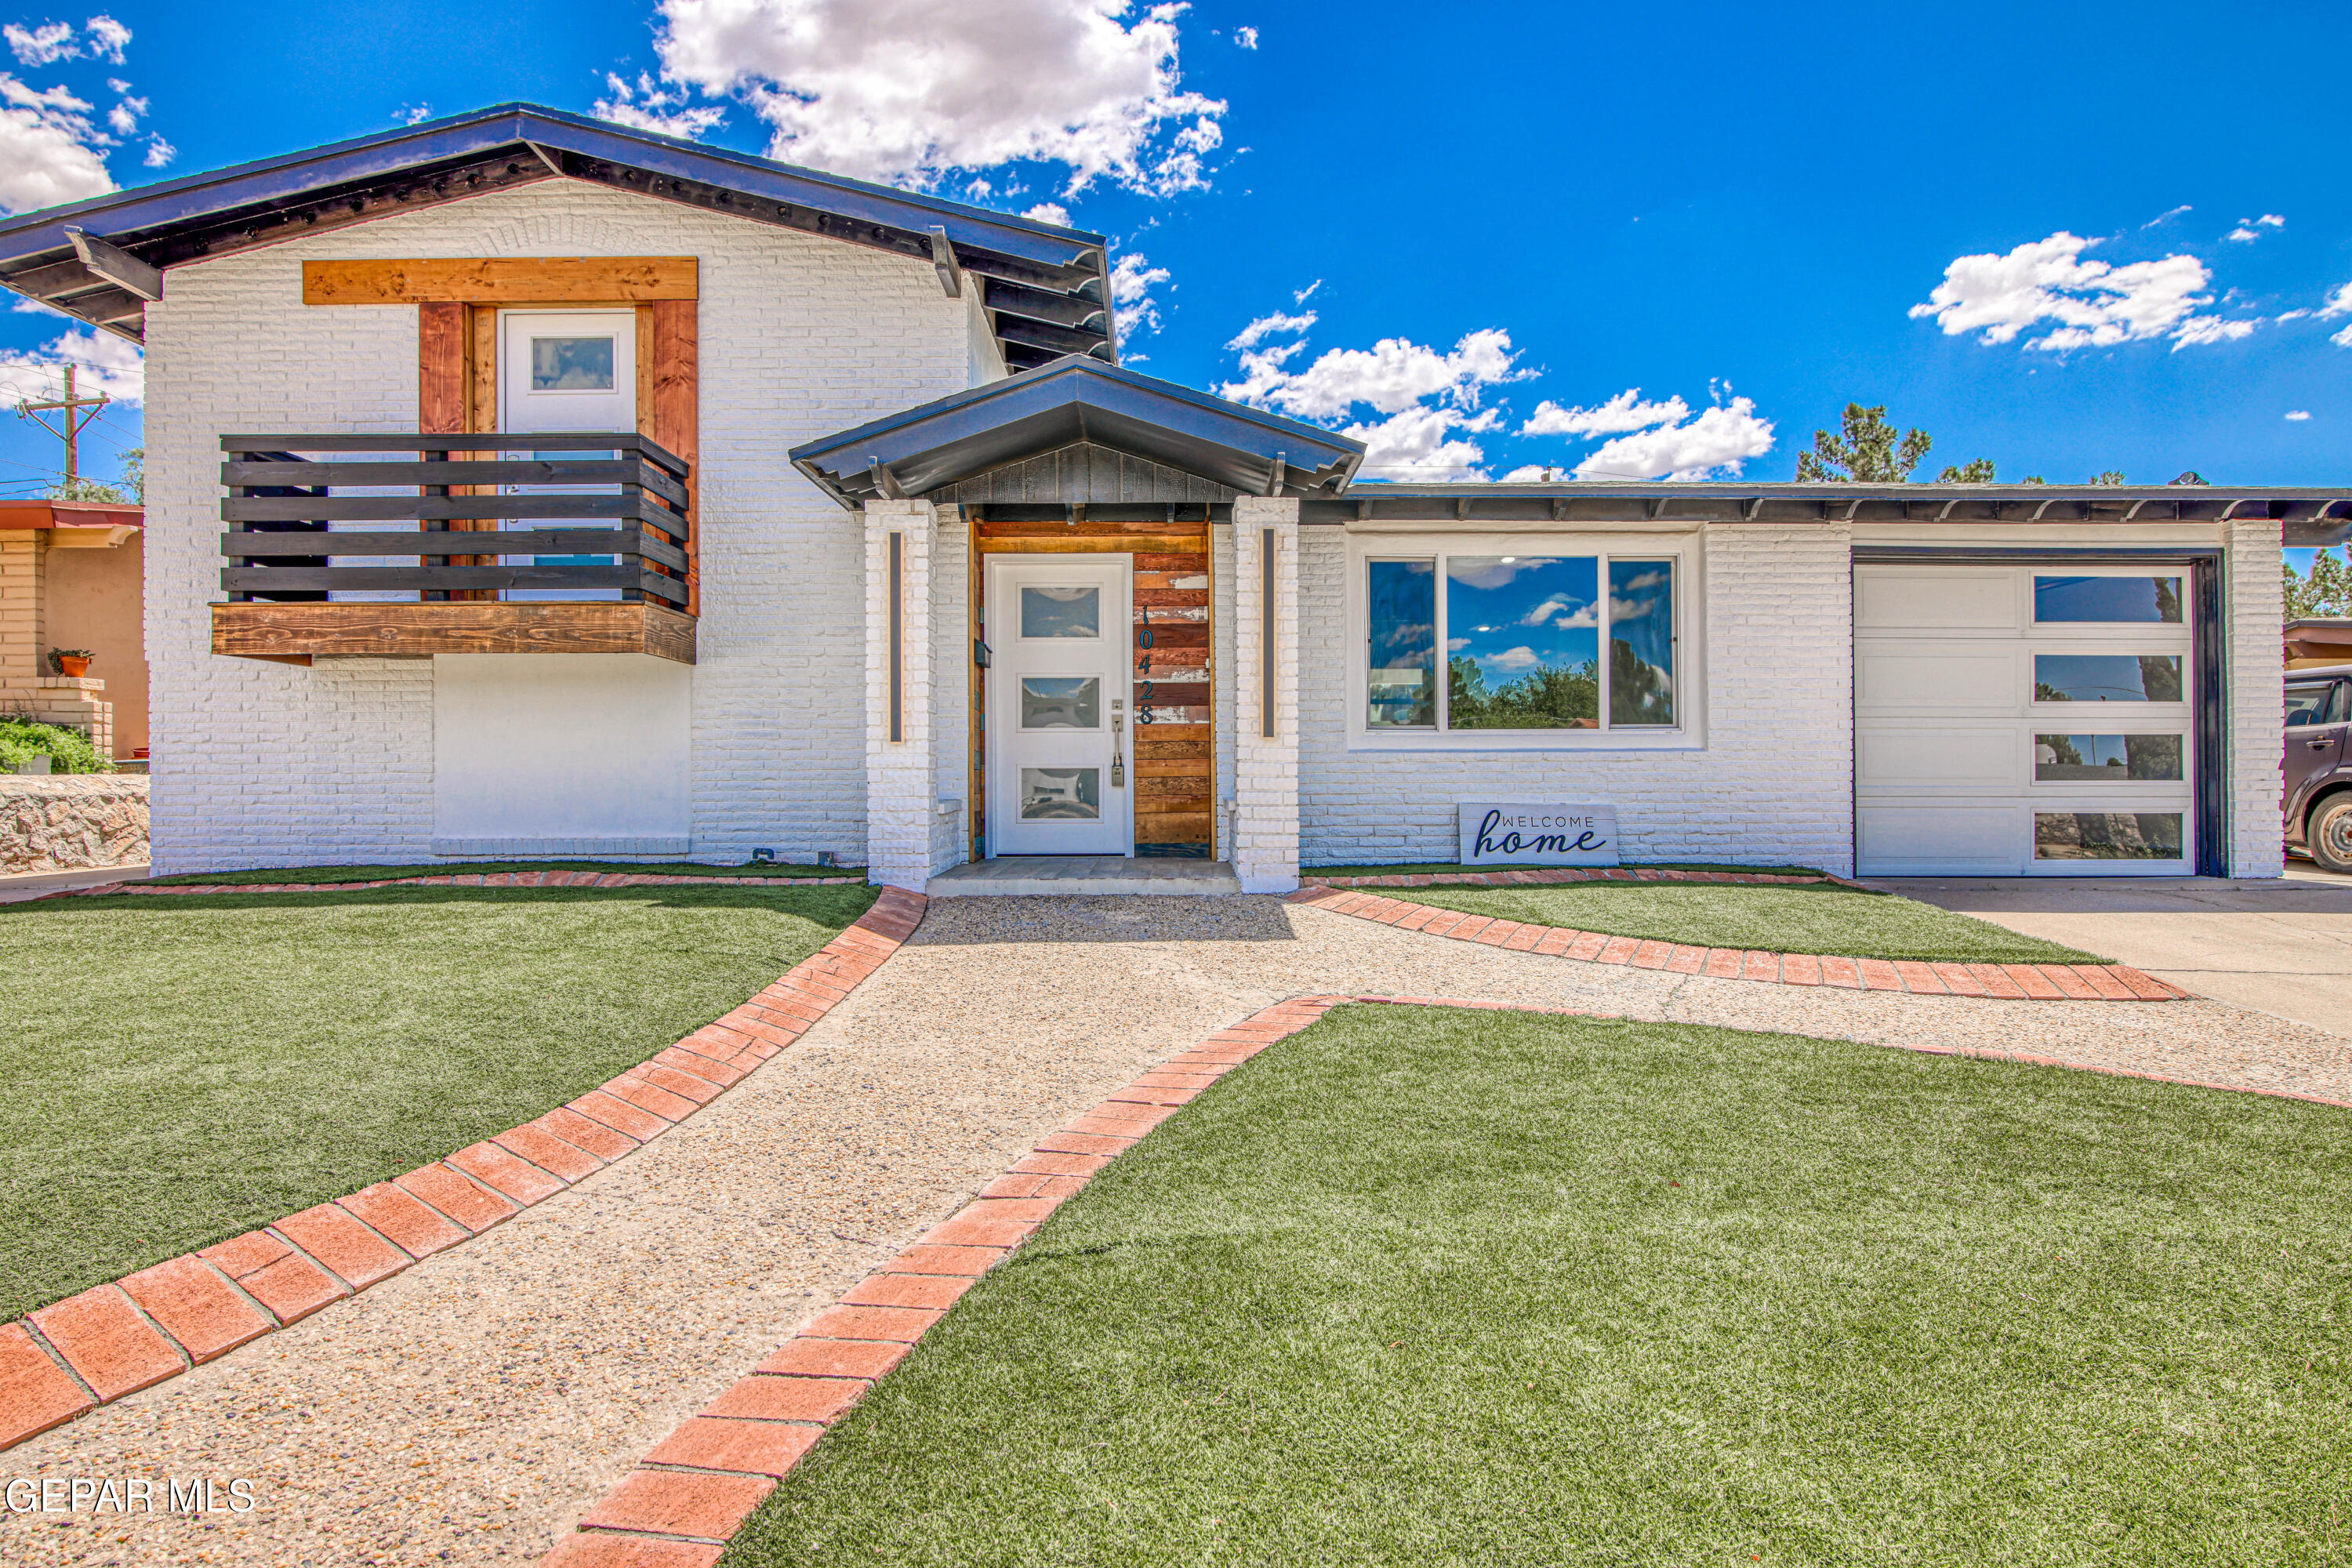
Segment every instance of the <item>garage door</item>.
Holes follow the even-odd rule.
[[[2196,697],[2188,608],[2189,567],[1856,565],[1856,805],[1859,865],[1864,875],[2185,875],[2195,863],[2191,724]]]

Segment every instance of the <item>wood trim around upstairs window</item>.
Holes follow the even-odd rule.
[[[421,433],[489,434],[499,429],[498,311],[505,306],[562,304],[579,309],[633,309],[636,321],[637,430],[688,461],[688,614],[698,614],[698,308],[696,258],[515,258],[448,262],[305,263],[305,299],[313,303],[312,268],[436,267],[481,269],[470,276],[488,291],[454,298],[339,295],[331,303],[398,303],[415,299],[418,311],[418,429]],[[631,295],[617,285],[621,269],[655,264],[683,268],[683,292]],[[555,291],[584,268],[607,269],[583,282],[577,296]],[[469,556],[454,563],[483,563]]]
[[[447,303],[541,304],[697,300],[698,296],[698,261],[694,257],[566,258],[313,260],[303,262],[303,303],[313,306]]]

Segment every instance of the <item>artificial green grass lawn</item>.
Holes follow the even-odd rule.
[[[811,1564],[1787,1563],[2342,1563],[2352,1550],[2352,1163],[2342,1110],[2129,1079],[1726,1029],[1358,1005],[1269,1049],[1124,1153],[957,1307],[781,1485],[730,1546],[722,1568]]]
[[[0,909],[0,1320],[415,1168],[557,1107],[731,1009],[863,914],[875,894],[864,887],[777,889],[674,887],[621,890],[410,888],[345,893],[108,897],[28,903]]]
[[[1824,883],[1766,885],[1596,882],[1504,887],[1436,887],[1376,889],[1383,896],[1500,919],[1704,946],[1886,959],[1969,963],[2106,963],[2103,958],[1916,900]]]
[[[862,875],[863,868],[772,863],[730,866],[687,862],[651,864],[584,860],[542,860],[414,865],[289,867],[184,874],[143,879],[158,885],[238,885],[353,882],[416,879],[447,875],[480,875],[546,871],[591,871],[600,873],[777,878],[785,879]]]

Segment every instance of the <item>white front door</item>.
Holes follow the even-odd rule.
[[[636,428],[635,310],[574,311],[507,310],[500,313],[499,426],[501,433],[633,431]],[[503,595],[509,600],[616,598],[619,590],[548,591],[511,589]],[[612,457],[611,451],[539,450],[518,442],[504,454],[510,458],[593,459]],[[501,556],[509,565],[612,564],[615,556]],[[530,519],[510,525],[523,528],[611,526],[594,520]],[[551,488],[580,492],[582,486],[542,487],[506,486],[507,494],[545,493]]]
[[[1131,847],[1132,793],[1127,763],[1130,700],[1131,556],[1120,555],[989,556],[984,637],[991,651],[986,710],[989,848],[992,855],[1060,854],[1127,855]]]

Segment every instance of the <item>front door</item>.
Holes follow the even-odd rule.
[[[636,429],[635,310],[602,311],[508,310],[500,313],[499,430],[519,436],[545,432],[625,432]],[[518,440],[506,454],[509,458],[593,460],[614,456],[610,450],[539,450]],[[507,600],[618,598],[620,590],[558,590],[509,589]],[[615,564],[616,556],[515,556],[500,557],[504,565]],[[525,528],[614,526],[599,520],[541,519],[523,520],[511,526]],[[506,486],[507,493],[583,492],[580,485],[550,487]]]
[[[1127,763],[1130,691],[1131,556],[1113,555],[989,556],[984,637],[991,649],[986,710],[989,849],[992,855],[1067,854],[1127,855],[1131,847],[1132,794]]]

